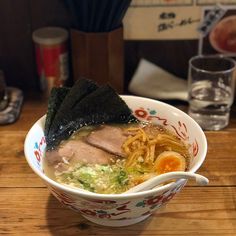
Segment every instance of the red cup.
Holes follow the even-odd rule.
[[[56,87],[63,86],[68,78],[68,51],[67,46],[68,32],[64,29],[56,27],[44,27],[46,28],[41,28],[33,32],[33,41],[35,42],[36,58],[37,68],[38,74],[40,78],[41,90],[47,94],[49,94],[52,88],[52,87]]]

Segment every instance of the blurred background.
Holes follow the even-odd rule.
[[[39,28],[47,26],[58,26],[69,30],[71,27],[71,20],[69,12],[63,0],[23,0],[19,1],[11,0],[0,0],[0,69],[4,71],[8,86],[13,86],[21,89],[25,92],[32,91],[30,92],[39,91],[39,81],[36,68],[34,44],[32,40],[32,35],[33,31]],[[198,53],[199,39],[196,35],[193,37],[179,38],[175,39],[172,34],[172,38],[164,37],[156,38],[144,33],[149,29],[142,25],[145,23],[145,14],[134,11],[144,4],[142,8],[157,10],[156,15],[156,26],[159,31],[168,25],[158,25],[158,20],[169,20],[169,28],[173,28],[173,22],[171,17],[177,19],[178,9],[174,4],[181,3],[185,7],[185,11],[189,9],[189,15],[197,15],[191,12],[191,4],[198,5],[197,18],[188,19],[189,17],[183,19],[178,24],[188,25],[193,24],[199,24],[201,11],[198,6],[213,5],[218,1],[157,1],[155,5],[144,6],[146,1],[132,1],[131,6],[127,13],[127,19],[125,21],[125,27],[124,64],[124,92],[128,92],[128,85],[132,77],[140,59],[144,58],[156,64],[176,76],[186,79],[188,63],[189,58]],[[235,4],[234,1],[222,1],[222,4]],[[70,73],[72,74],[71,64],[70,62]],[[162,4],[166,7],[162,9]]]
[[[34,44],[32,40],[32,32],[36,29],[46,26],[59,26],[69,29],[70,25],[70,19],[69,14],[62,0],[23,0],[19,1],[9,0],[2,0],[0,3],[0,68],[4,71],[8,86],[20,87],[24,91],[39,91],[39,81],[37,75],[35,60]],[[139,61],[139,59],[143,57],[161,66],[171,72],[182,77],[186,77],[186,71],[188,58],[197,53],[197,40],[178,41],[154,40],[127,40],[125,42],[125,90],[127,90],[127,86]],[[176,56],[181,53],[181,57],[176,58]]]

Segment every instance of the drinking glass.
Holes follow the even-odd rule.
[[[189,62],[188,89],[189,108],[188,112],[191,117],[201,126],[203,130],[219,130],[227,126],[229,122],[230,113],[230,109],[234,99],[234,79],[236,65],[235,61],[231,58],[218,55],[199,55],[191,58]]]

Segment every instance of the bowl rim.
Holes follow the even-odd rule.
[[[34,172],[43,180],[48,184],[61,190],[69,193],[75,195],[79,195],[82,197],[86,198],[110,200],[110,199],[115,200],[129,199],[133,198],[144,197],[148,195],[153,195],[159,192],[164,192],[172,189],[179,185],[184,184],[188,181],[184,179],[180,179],[176,181],[157,188],[140,192],[134,193],[130,193],[124,194],[126,193],[116,194],[103,194],[95,193],[70,187],[59,183],[55,181],[50,178],[43,172],[37,169],[33,164],[30,157],[29,158],[30,154],[27,148],[27,144],[31,133],[34,128],[39,125],[39,123],[46,119],[46,115],[44,115],[35,122],[28,132],[25,138],[24,145],[24,151],[25,157],[29,165]],[[184,112],[177,108],[164,102],[157,100],[149,98],[132,95],[120,95],[122,99],[129,98],[133,99],[146,100],[160,104],[169,108],[179,113],[191,121],[198,128],[203,143],[203,147],[202,154],[198,163],[192,169],[186,172],[193,173],[197,171],[205,160],[207,152],[207,140],[205,135],[203,131],[199,125],[188,115]]]

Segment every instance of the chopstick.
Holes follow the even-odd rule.
[[[119,27],[122,23],[125,14],[130,4],[131,0],[65,0],[65,2],[68,7],[71,17],[73,27],[81,31],[90,32],[108,32],[114,29]]]
[[[114,22],[112,22],[112,26],[113,24],[116,28],[122,25],[122,22],[125,15],[130,5],[131,1],[132,0],[126,0],[122,2],[124,3],[122,4],[121,4],[119,9],[118,10],[118,15],[117,13],[115,20],[114,18]]]

